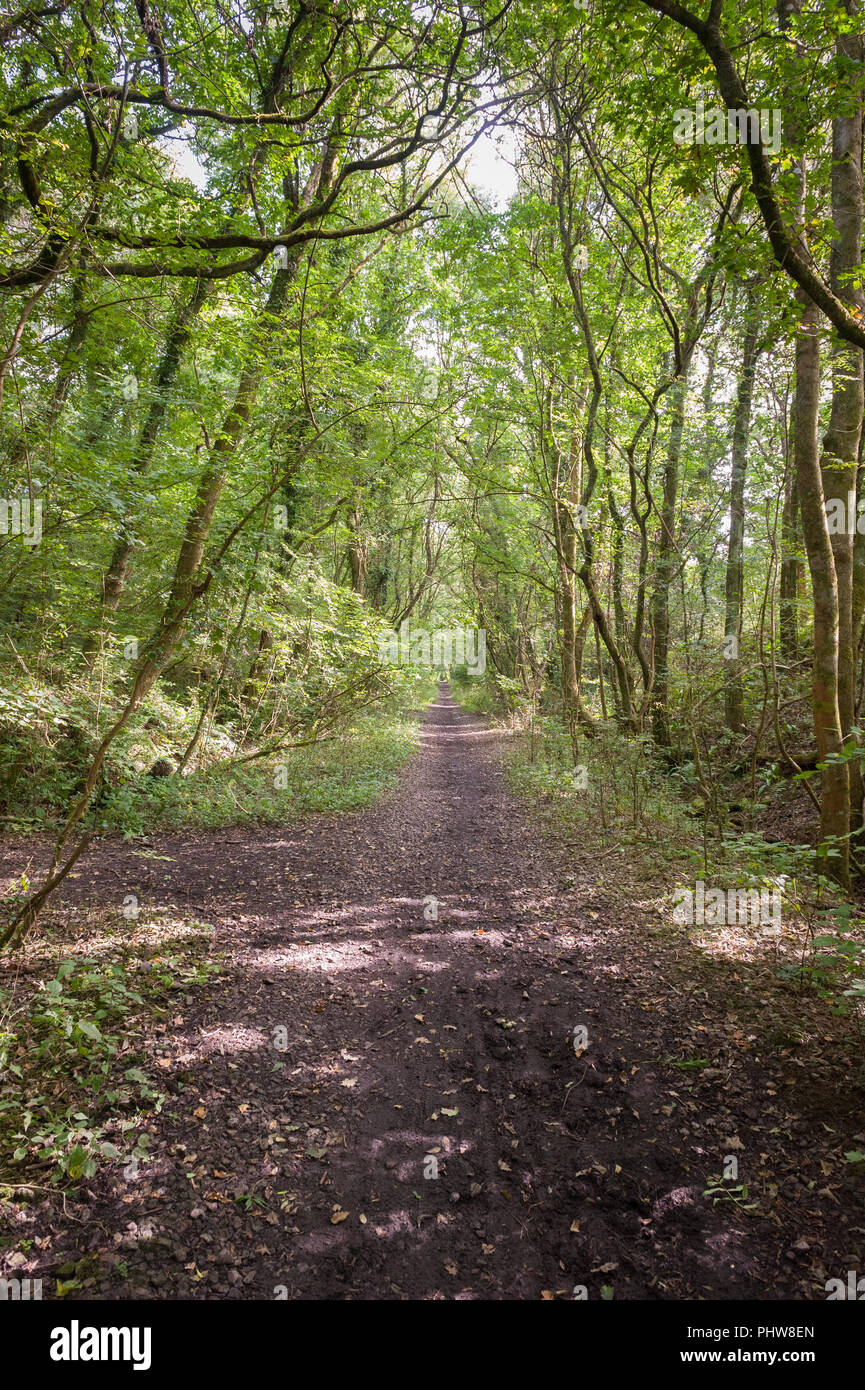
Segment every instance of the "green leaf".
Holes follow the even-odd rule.
[[[76,1145],[67,1157],[66,1164],[66,1169],[69,1176],[76,1180],[83,1176],[87,1167],[88,1161],[88,1155],[85,1149],[81,1145]]]

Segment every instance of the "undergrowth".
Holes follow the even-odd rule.
[[[177,772],[182,753],[193,734],[201,712],[174,698],[162,686],[154,691],[112,746],[102,780],[83,825],[97,833],[118,832],[128,837],[158,829],[213,828],[242,822],[282,822],[304,813],[349,811],[367,805],[387,790],[416,745],[416,708],[432,696],[435,686],[429,675],[412,672],[370,708],[345,709],[329,729],[280,728],[254,740],[232,721],[210,724],[189,768]],[[92,693],[74,687],[63,700],[46,687],[27,682],[0,690],[0,803],[9,831],[22,834],[55,830],[68,813],[111,709],[96,709]],[[302,746],[278,748],[280,742]],[[261,748],[273,750],[252,758]]]
[[[862,1015],[865,1002],[865,915],[858,904],[845,900],[827,870],[825,849],[819,856],[813,846],[780,844],[730,825],[711,826],[682,800],[683,788],[654,752],[650,738],[626,738],[613,727],[599,725],[595,737],[580,741],[580,762],[574,766],[570,740],[560,720],[538,715],[508,743],[507,776],[516,793],[541,801],[554,827],[583,845],[623,849],[642,880],[663,879],[662,915],[674,932],[687,931],[694,941],[715,952],[769,955],[778,980],[794,989],[811,991],[830,1001],[836,1012]]]
[[[179,923],[152,913],[153,920],[138,927],[132,945],[127,924],[100,922],[99,954],[84,954],[89,947],[62,946],[53,974],[48,970],[34,983],[7,958],[0,982],[0,1187],[20,1188],[66,1185],[92,1176],[103,1162],[122,1163],[131,1177],[147,1154],[148,1137],[142,1122],[160,1111],[167,1099],[154,1057],[145,1048],[145,1033],[154,1027],[164,1031],[181,1003],[192,1003],[193,993],[220,973],[220,962],[211,951],[213,927],[204,922]]]

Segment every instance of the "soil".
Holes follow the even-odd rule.
[[[766,1002],[767,963],[705,957],[683,932],[672,933],[595,848],[566,845],[541,823],[541,811],[507,792],[499,733],[458,708],[445,687],[420,724],[420,746],[397,790],[370,811],[288,827],[149,837],[149,859],[118,841],[96,841],[64,886],[61,907],[137,893],[146,905],[181,904],[184,913],[215,923],[226,972],[191,1001],[153,1043],[172,1095],[150,1124],[152,1157],[135,1172],[107,1166],[63,1200],[53,1194],[17,1208],[15,1236],[37,1238],[26,1274],[48,1276],[74,1262],[85,1279],[66,1301],[92,1298],[529,1300],[576,1297],[628,1299],[823,1299],[825,1280],[865,1266],[862,1166],[843,1161],[865,1123],[865,1093],[841,1025],[829,1032],[821,1009],[782,993]],[[721,1181],[731,1157],[739,1176]]]

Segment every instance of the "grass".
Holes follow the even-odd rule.
[[[306,748],[289,750],[270,761],[237,766],[232,769],[217,766],[182,777],[131,777],[119,788],[108,793],[99,809],[97,820],[100,831],[121,831],[125,836],[190,827],[208,829],[243,823],[281,823],[315,813],[335,814],[360,809],[374,802],[396,783],[400,771],[417,746],[417,721],[405,710],[365,713],[332,738]]]
[[[721,837],[685,806],[680,785],[654,756],[649,738],[626,738],[613,728],[599,726],[596,737],[580,741],[580,763],[574,767],[569,737],[559,720],[549,716],[536,718],[530,730],[508,741],[507,776],[513,791],[540,804],[554,831],[581,846],[604,879],[631,883],[660,915],[666,932],[681,941],[683,933],[706,954],[743,960],[766,959],[778,984],[829,999],[835,1012],[865,1018],[865,914],[842,899],[834,882],[827,877],[811,846],[770,843],[758,834],[732,831]],[[742,919],[706,912],[704,921],[686,924],[675,909],[684,888],[693,893],[699,880],[709,890],[767,890],[775,896],[783,922],[771,926],[744,913]]]
[[[435,694],[435,680],[421,674],[405,677],[367,709],[345,709],[338,725],[322,740],[304,747],[288,748],[248,762],[242,760],[257,749],[232,723],[211,725],[190,772],[161,777],[150,775],[154,766],[176,767],[198,721],[197,706],[182,704],[162,687],[155,689],[110,750],[104,782],[95,794],[84,825],[100,833],[117,832],[129,837],[157,830],[219,827],[247,822],[278,823],[303,815],[357,810],[371,803],[390,788],[416,745],[416,710]],[[11,833],[53,832],[61,824],[80,788],[98,736],[112,712],[107,706],[98,711],[87,691],[71,690],[66,705],[45,687],[21,681],[17,688],[0,687],[0,810]],[[306,735],[302,721],[297,729],[271,730],[260,743],[302,742]]]
[[[601,727],[593,739],[584,738],[580,745],[580,761],[575,767],[569,738],[561,723],[551,716],[537,717],[528,731],[512,740],[508,769],[510,784],[521,795],[543,799],[553,820],[605,845],[617,843],[640,846],[645,856],[657,866],[669,863],[671,858],[685,857],[685,843],[695,837],[694,821],[677,798],[653,754],[649,738],[627,738],[614,729]],[[663,857],[656,854],[663,836]]]

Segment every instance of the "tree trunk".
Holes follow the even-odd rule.
[[[744,726],[744,697],[740,651],[743,603],[745,502],[745,485],[747,469],[747,453],[757,356],[757,324],[753,307],[753,292],[749,292],[746,314],[746,326],[742,352],[741,371],[737,391],[732,439],[730,499],[730,519],[725,588],[724,672],[725,678],[725,724],[734,733]]]
[[[820,382],[820,353],[819,342],[820,310],[804,289],[797,287],[796,298],[800,307],[800,323],[796,341],[796,378],[793,412],[794,457],[802,528],[813,593],[813,645],[812,710],[820,762],[832,759],[821,773],[821,842],[834,853],[826,869],[846,887],[849,883],[850,782],[847,763],[839,760],[844,749],[839,698],[839,593],[832,543],[829,532],[819,454],[818,429]],[[806,222],[807,165],[804,151],[798,153],[798,202],[792,232],[797,237],[800,254],[808,257]],[[801,12],[801,0],[778,0],[779,28],[788,30],[792,14]],[[792,148],[802,143],[801,124],[794,114],[784,124]]]
[[[796,471],[791,457],[788,463],[782,519],[782,554],[779,591],[779,634],[782,657],[788,668],[793,667],[798,659],[799,649],[797,603],[801,565],[799,554],[799,504]]]
[[[563,716],[571,741],[573,756],[577,760],[580,687],[577,659],[578,633],[576,590],[577,538],[573,521],[567,506],[556,501],[557,521],[556,529],[559,549],[559,568],[561,627],[560,649],[561,661],[561,685]]]
[[[670,745],[668,714],[669,682],[669,598],[676,557],[675,524],[685,410],[688,387],[688,369],[671,389],[671,424],[664,473],[655,585],[652,604],[653,660],[654,681],[652,695],[652,723],[655,742],[664,748]]]
[[[147,471],[152,460],[158,435],[167,411],[171,393],[180,365],[183,352],[199,312],[212,291],[212,282],[201,280],[192,295],[176,316],[170,328],[162,355],[154,376],[149,406],[140,429],[131,464],[131,473],[139,476]],[[85,641],[84,650],[93,660],[99,648],[99,633],[118,608],[126,579],[133,542],[128,513],[123,518],[116,536],[110,561],[103,580],[99,603],[99,614],[93,631]]]
[[[831,536],[838,591],[839,619],[838,697],[842,733],[848,747],[859,743],[855,729],[857,638],[854,622],[854,545],[857,517],[856,502],[860,435],[863,413],[862,349],[837,341],[832,350],[833,393],[829,425],[823,439],[822,470],[824,497],[842,501],[847,526]],[[836,47],[846,75],[845,114],[834,116],[831,187],[832,220],[837,233],[830,252],[830,283],[834,293],[862,318],[865,303],[855,273],[860,263],[863,222],[862,154],[862,38],[857,33],[840,35]],[[861,832],[863,787],[860,765],[856,760],[850,762],[851,832]],[[853,14],[857,9],[856,0],[848,0],[847,9]]]
[[[794,447],[804,539],[813,589],[813,663],[812,706],[815,731],[821,763],[841,756],[844,747],[838,699],[839,601],[835,566],[827,519],[819,460],[817,435],[819,400],[819,311],[801,290],[796,293],[802,304],[801,328],[796,345],[796,386],[794,404]],[[829,862],[829,870],[845,885],[849,880],[849,844],[850,802],[848,765],[844,762],[831,762],[822,771],[821,841],[831,840],[838,855]]]

